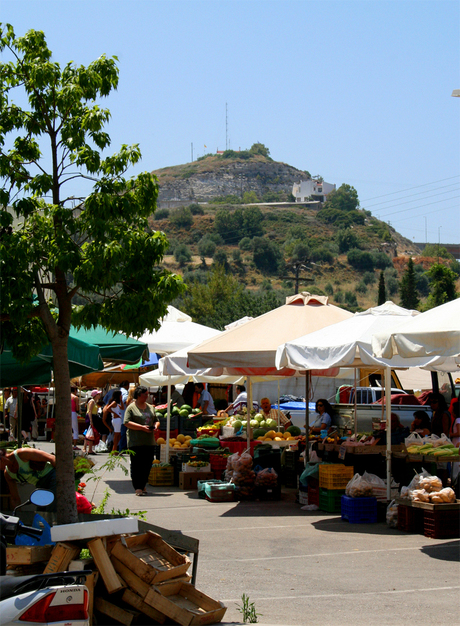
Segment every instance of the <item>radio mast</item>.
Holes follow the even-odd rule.
[[[226,150],[228,150],[228,113],[227,102],[226,105]]]

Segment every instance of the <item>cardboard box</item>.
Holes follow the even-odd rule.
[[[186,490],[197,490],[198,481],[203,481],[207,479],[213,479],[214,477],[213,472],[179,472],[179,488]]]
[[[207,465],[199,467],[191,466],[186,463],[182,463],[182,472],[205,472],[209,473],[211,471],[211,467],[209,463]]]

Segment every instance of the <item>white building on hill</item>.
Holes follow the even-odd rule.
[[[296,203],[297,202],[319,201],[323,203],[326,202],[327,196],[330,192],[336,189],[336,185],[327,183],[312,179],[308,179],[299,183],[294,183],[292,193],[294,195]]]

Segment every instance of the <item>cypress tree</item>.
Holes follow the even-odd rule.
[[[420,302],[416,284],[416,276],[412,259],[410,257],[407,268],[402,277],[399,291],[401,300],[400,305],[405,308],[417,310]]]
[[[385,282],[384,273],[385,272],[381,271],[380,276],[378,290],[378,306],[383,305],[386,301],[386,289]]]

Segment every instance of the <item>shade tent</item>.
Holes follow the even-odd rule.
[[[377,358],[393,359],[397,357],[405,359],[418,360],[418,364],[423,365],[428,358],[439,360],[432,362],[433,368],[446,371],[453,371],[460,366],[460,298],[457,299],[420,314],[417,318],[395,328],[376,333],[371,345]]]
[[[354,315],[350,318],[320,331],[308,334],[278,347],[276,363],[280,367],[287,366],[299,369],[309,369],[317,367],[345,367],[376,366],[385,370],[385,382],[386,402],[388,485],[390,484],[391,462],[391,368],[402,368],[435,363],[433,356],[425,357],[425,361],[411,357],[403,358],[397,355],[389,360],[374,357],[372,347],[372,340],[374,333],[403,324],[414,324],[421,315],[416,311],[406,310],[389,301],[382,305]]]
[[[192,322],[191,317],[185,314],[171,306],[168,306],[168,313],[161,321],[161,325],[158,331],[144,334],[139,340],[149,345],[148,346],[150,351],[163,355],[170,354],[188,346],[199,343],[220,333],[220,331]]]
[[[50,344],[43,347],[38,354],[26,363],[21,363],[13,357],[11,349],[6,345],[0,355],[0,387],[39,384],[49,384],[52,378],[53,360],[52,348]],[[71,378],[103,368],[103,364],[98,346],[90,344],[73,337],[68,338],[68,359]]]
[[[99,347],[100,353],[103,360],[122,364],[133,363],[137,363],[141,357],[149,358],[149,353],[148,346],[143,341],[128,337],[121,333],[112,333],[100,326],[86,330],[83,328],[77,329],[72,326],[70,332],[71,336]]]
[[[188,354],[188,365],[192,368],[225,367],[250,376],[257,375],[294,375],[295,371],[284,368],[281,372],[277,369],[275,361],[278,346],[310,332],[315,331],[352,316],[352,314],[338,307],[328,304],[328,298],[321,296],[314,296],[307,293],[301,293],[286,299],[286,304],[245,323],[230,329],[190,350]]]

